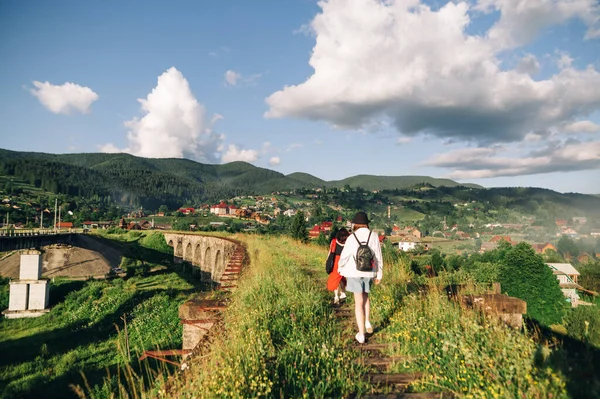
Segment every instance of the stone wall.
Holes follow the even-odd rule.
[[[219,281],[228,262],[235,250],[237,244],[224,238],[180,233],[164,233],[165,239],[169,246],[173,247],[174,252],[175,263],[186,263],[197,269],[204,281]]]

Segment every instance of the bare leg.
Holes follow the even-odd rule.
[[[365,317],[364,322],[369,321],[370,323],[370,303],[369,294],[367,293],[363,293],[364,307]]]
[[[364,336],[365,332],[365,312],[364,293],[354,293],[355,307],[355,315],[358,329],[360,334]]]

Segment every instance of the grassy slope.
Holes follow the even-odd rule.
[[[330,295],[324,290],[326,274],[321,270],[327,249],[292,242],[285,238],[244,237],[253,263],[233,294],[233,302],[226,315],[227,334],[219,337],[210,354],[194,362],[191,372],[178,379],[171,397],[179,397],[187,392],[195,392],[201,397],[255,397],[261,395],[272,397],[342,397],[351,393],[364,394],[370,389],[363,376],[367,370],[356,365],[357,352],[348,345],[353,341],[354,327],[344,330],[343,325],[333,318],[329,307]],[[425,372],[426,378],[408,388],[414,391],[453,391],[460,397],[569,397],[566,386],[568,378],[549,362],[535,362],[536,345],[530,335],[511,330],[492,318],[462,309],[434,290],[423,298],[409,292],[406,282],[411,278],[407,262],[386,252],[387,267],[383,285],[376,288],[372,296],[375,334],[370,340],[389,343],[389,353],[413,357],[413,361],[396,363],[395,370],[412,370]]]
[[[74,281],[56,280],[51,286],[50,298],[52,309],[48,315],[32,319],[0,320],[0,391],[4,398],[25,396],[32,397],[38,396],[62,398],[75,396],[68,384],[84,384],[79,372],[82,371],[96,392],[100,392],[103,381],[107,376],[107,368],[113,376],[119,366],[126,362],[122,315],[127,314],[133,367],[137,367],[135,360],[144,349],[161,348],[176,348],[181,346],[181,328],[178,317],[178,306],[196,289],[193,280],[188,281],[176,273],[164,270],[157,270],[146,277],[134,277],[127,280],[117,279],[110,281]],[[147,244],[141,252],[130,245],[129,252],[138,254],[155,250],[155,240],[142,238],[138,242]],[[116,384],[114,378],[109,384]]]

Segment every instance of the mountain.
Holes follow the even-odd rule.
[[[46,191],[84,197],[96,196],[109,197],[117,204],[135,206],[141,205],[154,210],[163,203],[172,208],[187,203],[197,203],[201,201],[213,201],[241,194],[263,194],[269,192],[305,188],[359,186],[367,190],[400,189],[425,183],[435,186],[460,186],[455,181],[424,176],[378,176],[360,175],[337,181],[328,182],[306,173],[294,173],[287,175],[244,162],[234,162],[218,165],[204,164],[186,159],[163,158],[159,159],[137,157],[129,154],[84,153],[80,154],[55,154],[13,151],[0,149],[0,175],[14,177]],[[465,185],[469,187],[481,187],[474,185]]]
[[[475,188],[484,188],[475,184],[461,184],[449,179],[443,179],[424,176],[386,176],[364,175],[358,175],[341,180],[329,182],[332,187],[342,188],[347,185],[353,188],[360,187],[366,190],[391,190],[401,188],[406,188],[425,183],[436,187],[445,186],[451,187],[460,186]]]

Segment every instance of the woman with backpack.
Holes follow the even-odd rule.
[[[330,248],[330,254],[334,254],[335,258],[334,262],[333,269],[329,275],[327,282],[327,289],[334,292],[334,304],[338,304],[339,301],[346,298],[346,294],[344,293],[345,279],[339,274],[338,269],[339,258],[344,247],[344,243],[349,235],[347,228],[342,228],[338,230],[335,238],[331,241]]]
[[[381,248],[378,235],[369,230],[369,221],[366,212],[357,212],[352,220],[353,226],[353,232],[348,238],[341,253],[338,268],[340,275],[346,277],[346,290],[354,293],[356,322],[359,330],[355,337],[360,344],[365,343],[365,333],[373,334],[373,328],[370,322],[370,306],[369,293],[374,282],[377,286],[381,282],[383,269],[383,262]]]

